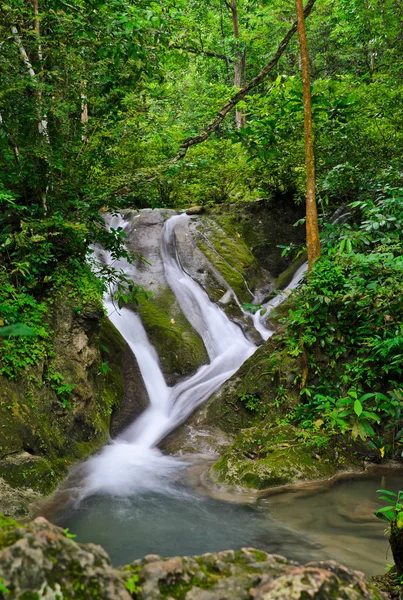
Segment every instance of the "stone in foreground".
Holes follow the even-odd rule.
[[[150,555],[127,566],[119,569],[112,567],[108,556],[102,548],[93,544],[80,545],[69,537],[68,533],[40,518],[26,525],[20,525],[11,519],[0,517],[0,599],[15,600],[36,599],[57,600],[81,600],[93,598],[100,600],[173,600],[334,600],[383,600],[387,597],[367,581],[362,573],[350,570],[334,562],[310,563],[302,567],[280,556],[273,555],[251,548],[234,551],[230,550],[196,557],[177,557],[164,559],[156,555]]]

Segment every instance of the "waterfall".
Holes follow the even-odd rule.
[[[229,378],[234,374],[247,358],[256,350],[256,346],[247,339],[240,327],[231,322],[222,309],[211,301],[204,289],[183,270],[177,253],[175,237],[175,227],[179,220],[188,219],[187,215],[177,215],[165,222],[161,242],[161,252],[166,280],[173,292],[185,316],[201,337],[207,350],[210,363],[199,368],[195,374],[172,387],[167,386],[155,351],[137,314],[126,308],[117,311],[109,296],[104,301],[110,319],[128,344],[136,357],[149,397],[150,405],[138,419],[127,427],[120,436],[104,447],[100,453],[85,463],[85,476],[80,498],[100,492],[114,495],[127,496],[149,490],[166,493],[177,489],[170,485],[171,480],[185,464],[176,458],[164,455],[155,447],[163,438],[185,420],[188,416]],[[124,260],[113,263],[115,267],[122,269],[130,277],[135,278],[134,267]],[[266,340],[272,332],[266,329],[261,320],[255,316],[254,325]],[[128,223],[119,216],[109,218],[109,227],[127,227]],[[271,301],[271,306],[276,306],[286,296],[286,291]],[[99,250],[106,262],[112,262],[108,253]]]

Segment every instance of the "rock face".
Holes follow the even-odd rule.
[[[0,510],[6,514],[21,516],[28,514],[30,503],[51,492],[66,474],[69,465],[91,454],[109,440],[109,428],[112,416],[114,434],[128,421],[119,421],[117,414],[121,407],[133,417],[143,410],[147,404],[147,395],[134,357],[117,331],[104,315],[101,300],[83,306],[79,312],[65,298],[58,298],[52,308],[49,326],[52,330],[54,355],[47,363],[43,362],[25,372],[19,379],[14,381],[0,376],[0,478]],[[63,396],[60,391],[67,384],[70,388],[69,393]],[[127,379],[124,385],[124,374],[131,374]]]
[[[350,570],[332,561],[313,563],[301,566],[277,555],[273,555],[251,548],[192,557],[177,557],[165,559],[153,554],[120,569],[113,569],[107,555],[101,547],[91,544],[84,545],[75,543],[68,533],[40,518],[25,526],[21,526],[11,519],[0,519],[0,584],[9,591],[5,597],[0,590],[0,598],[11,600],[27,600],[31,598],[81,600],[92,598],[103,600],[166,600],[335,600],[386,600],[386,596],[367,581],[362,573]]]

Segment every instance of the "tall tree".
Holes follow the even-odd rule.
[[[234,86],[239,89],[241,89],[245,82],[246,60],[246,50],[239,47],[240,41],[239,21],[237,4],[236,0],[231,0],[230,5],[228,2],[227,4],[231,10],[234,37],[237,44],[236,54],[236,58],[234,62]],[[242,110],[236,107],[235,115],[236,119],[236,125],[238,129],[245,127],[245,115]]]
[[[320,244],[315,187],[315,173],[312,120],[311,89],[310,81],[309,60],[306,33],[303,0],[296,0],[297,15],[301,62],[303,94],[304,112],[305,148],[306,162],[306,228],[308,263],[308,268],[311,270],[315,261],[320,255]]]

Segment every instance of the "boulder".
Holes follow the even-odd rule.
[[[31,598],[77,600],[96,598],[100,600],[176,600],[335,600],[386,600],[387,596],[366,580],[364,574],[346,568],[332,561],[313,563],[302,566],[283,557],[250,548],[205,554],[201,556],[163,558],[153,554],[119,569],[114,568],[104,550],[95,544],[77,544],[67,530],[62,530],[40,517],[24,527],[12,520],[0,517],[0,596],[12,600],[21,600]]]
[[[204,213],[205,209],[203,206],[191,206],[193,207],[189,207],[186,211],[186,214],[191,216],[194,215],[198,215]]]

